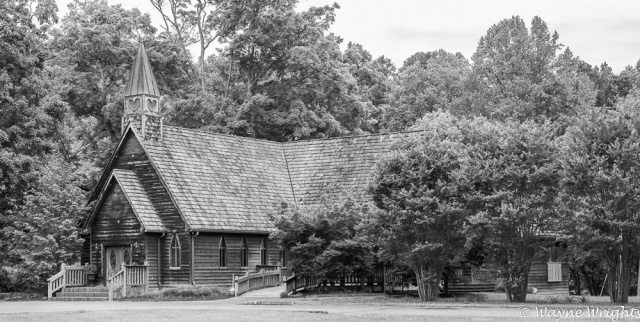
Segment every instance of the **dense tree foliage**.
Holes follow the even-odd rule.
[[[568,228],[577,243],[604,259],[609,269],[608,289],[612,302],[627,304],[631,279],[631,269],[638,260],[637,250],[640,246],[638,236],[640,232],[640,220],[637,201],[640,197],[640,138],[638,132],[640,128],[640,96],[637,91],[617,103],[614,110],[592,109],[584,113],[568,131],[563,141],[561,159],[564,171],[563,182],[566,189],[565,199],[570,202],[567,214],[571,223]]]
[[[282,248],[288,250],[290,267],[294,269],[298,274],[320,278],[326,278],[335,282],[338,276],[342,274],[357,274],[368,273],[375,263],[368,239],[361,232],[365,230],[360,227],[368,222],[367,217],[369,213],[368,206],[359,204],[352,199],[345,199],[331,202],[327,200],[323,201],[319,206],[298,208],[285,204],[271,215],[277,229],[271,236],[279,243]]]
[[[462,181],[459,177],[466,150],[457,129],[454,125],[450,115],[429,115],[429,126],[422,134],[398,143],[394,148],[394,153],[378,163],[370,193],[376,205],[380,210],[376,214],[371,232],[375,235],[383,258],[411,267],[415,274],[421,299],[429,301],[436,300],[442,273],[447,265],[456,261],[464,251],[465,239],[463,235],[467,214],[458,183]]]

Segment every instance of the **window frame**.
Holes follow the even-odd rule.
[[[241,268],[248,268],[249,266],[248,249],[248,245],[244,236],[241,241],[240,250],[240,264]]]
[[[267,264],[268,266],[268,255],[267,238],[265,237],[263,237],[261,242],[260,251],[260,265],[266,266]]]
[[[218,260],[219,268],[226,268],[228,265],[228,258],[227,245],[225,236],[221,236],[220,242],[219,245],[219,256]]]
[[[173,234],[169,247],[169,268],[173,270],[176,270],[181,268],[181,247],[179,238],[178,234]]]

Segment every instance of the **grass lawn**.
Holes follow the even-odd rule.
[[[433,309],[412,315],[368,314],[329,314],[320,310],[304,312],[278,311],[248,310],[164,310],[142,311],[115,311],[107,312],[103,311],[85,312],[40,313],[20,314],[10,314],[2,316],[2,321],[42,321],[63,322],[84,321],[88,322],[97,321],[129,321],[133,322],[179,321],[191,322],[206,321],[345,321],[443,321],[493,321],[501,315],[474,314],[471,308],[463,316],[442,312]],[[510,321],[523,321],[542,320],[557,321],[557,319],[526,317],[515,317],[511,316],[501,318]],[[611,318],[590,318],[589,321],[611,321]]]
[[[291,297],[287,300],[293,300],[297,303],[324,305],[322,304],[355,304],[368,305],[372,304],[381,305],[417,305],[436,306],[445,304],[456,305],[462,304],[470,306],[486,306],[487,304],[494,305],[498,307],[517,307],[537,305],[551,305],[561,307],[609,306],[620,306],[611,302],[608,296],[572,296],[566,295],[558,296],[554,296],[535,294],[527,294],[527,303],[510,303],[507,299],[505,293],[470,293],[454,294],[448,297],[441,297],[435,302],[424,302],[420,300],[416,292],[395,293],[391,295],[384,295],[380,293],[346,292],[336,292],[323,294],[309,293],[302,293],[297,297]],[[629,297],[629,303],[624,306],[629,307],[640,307],[640,297]]]

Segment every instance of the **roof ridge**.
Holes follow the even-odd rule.
[[[275,143],[280,144],[284,142],[272,141],[273,140],[255,138],[247,137],[231,134],[212,132],[206,131],[204,130],[187,128],[175,126],[163,125],[166,128],[168,128],[180,130],[184,130],[188,131],[201,133],[213,136],[221,136],[233,138],[245,139],[254,141],[265,142]]]
[[[334,137],[321,138],[309,139],[304,139],[293,141],[287,141],[282,143],[290,143],[303,142],[314,141],[331,140],[335,140],[352,138],[356,138],[376,136],[390,135],[399,134],[406,134],[413,133],[424,132],[424,130],[411,130],[407,131],[399,131],[383,133],[372,133],[368,134],[354,135]]]
[[[327,140],[335,140],[353,138],[357,138],[374,136],[378,136],[400,134],[406,134],[413,133],[424,132],[424,130],[416,130],[398,131],[383,133],[374,133],[357,135],[353,135],[333,137],[321,138],[307,139],[303,139],[291,141],[280,142],[267,139],[258,138],[254,138],[231,134],[212,132],[207,131],[199,129],[195,129],[168,125],[164,125],[164,127],[179,130],[184,130],[188,131],[201,133],[214,136],[222,136],[226,137],[244,139],[261,142],[267,142],[279,144],[295,143],[300,142],[318,141]]]

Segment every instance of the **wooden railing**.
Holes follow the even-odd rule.
[[[148,264],[140,265],[127,265],[122,262],[121,270],[110,277],[107,281],[109,289],[109,301],[113,301],[114,297],[123,298],[127,297],[127,288],[135,286],[144,286],[145,288],[144,292],[147,293],[149,285],[148,270]]]
[[[498,277],[498,273],[496,270],[478,269],[475,268],[471,270],[471,275],[472,283],[490,283],[497,282]]]
[[[392,291],[395,284],[402,283],[402,278],[394,274],[389,267],[378,266],[369,274],[341,274],[324,278],[319,278],[310,276],[298,275],[293,275],[284,279],[285,287],[285,291],[288,293],[294,293],[312,286],[319,286],[322,284],[338,284],[344,286],[348,285],[352,286],[357,285],[383,285],[383,290],[390,290]],[[390,289],[385,287],[384,286],[390,286]]]
[[[75,266],[67,266],[64,262],[61,266],[61,271],[53,276],[47,280],[48,284],[48,298],[52,298],[55,292],[68,286],[87,286],[87,278],[88,264]]]
[[[273,271],[277,270],[281,268],[281,266],[275,265],[256,265],[256,269],[258,272],[263,271]]]
[[[264,287],[275,286],[280,285],[281,281],[280,269],[273,271],[263,271],[256,273],[252,274],[248,272],[245,276],[239,277],[234,277],[234,290],[235,296],[238,296],[249,291],[259,289]]]
[[[297,275],[293,274],[293,275],[289,277],[284,280],[285,286],[285,291],[288,293],[294,293],[298,291],[302,290],[312,285],[318,285],[320,281],[318,278],[314,277]]]

